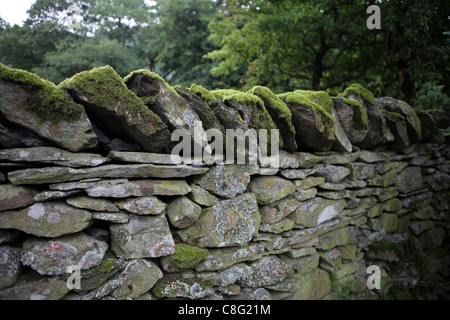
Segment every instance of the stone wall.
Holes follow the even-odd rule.
[[[449,233],[450,147],[440,135],[432,116],[424,112],[417,112],[405,103],[391,98],[374,99],[370,92],[356,85],[349,87],[340,97],[332,98],[322,92],[296,92],[276,95],[259,86],[248,93],[208,91],[198,86],[187,89],[170,87],[164,80],[147,71],[139,70],[122,80],[111,68],[101,68],[79,74],[57,86],[28,73],[0,65],[0,228],[0,299],[333,299],[436,298],[449,297],[444,285],[449,280]],[[169,136],[177,129],[193,130],[193,120],[202,121],[204,129],[281,129],[279,167],[270,175],[263,174],[261,165],[239,164],[209,164],[196,160],[174,165],[169,154],[173,143]],[[381,290],[366,287],[367,267],[377,265],[381,271]],[[76,270],[80,270],[80,288],[75,287]]]

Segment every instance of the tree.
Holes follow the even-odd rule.
[[[158,52],[156,60],[157,70],[172,83],[188,86],[192,83],[201,84],[211,89],[212,80],[210,73],[213,63],[203,58],[206,53],[216,48],[208,39],[210,32],[208,28],[208,23],[217,17],[218,8],[221,6],[221,1],[203,0],[157,0],[155,7],[157,22],[153,27],[157,35],[150,44]]]

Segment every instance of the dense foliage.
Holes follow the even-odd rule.
[[[303,89],[324,90],[336,95],[351,83],[358,82],[367,87],[378,96],[388,95],[403,99],[424,109],[449,107],[449,62],[450,47],[449,2],[445,0],[366,1],[362,0],[287,0],[281,1],[253,0],[249,1],[225,0],[37,0],[28,11],[29,15],[23,26],[10,25],[0,18],[0,62],[10,66],[35,72],[42,77],[57,83],[81,71],[108,64],[123,76],[136,69],[144,68],[157,72],[173,85],[177,84],[188,87],[194,82],[209,89],[230,88],[249,90],[256,85],[267,86],[277,93]],[[381,29],[368,29],[365,22],[371,15],[365,11],[370,4],[379,5],[381,14]]]

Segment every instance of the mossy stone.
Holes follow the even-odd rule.
[[[343,97],[348,98],[352,95],[360,99],[364,99],[366,101],[371,104],[375,104],[375,100],[372,92],[371,92],[367,89],[361,85],[357,83],[354,83],[345,89],[345,91],[340,95]]]
[[[179,243],[175,244],[175,253],[169,256],[162,257],[161,262],[163,269],[168,272],[181,272],[187,269],[195,267],[199,263],[207,257],[209,253],[207,249],[200,248]]]
[[[284,149],[290,152],[294,152],[297,151],[297,144],[295,140],[295,135],[296,133],[294,125],[292,123],[292,114],[290,110],[284,102],[268,88],[261,86],[255,86],[248,92],[259,97],[263,102],[266,109],[276,124],[277,127],[280,131]]]
[[[74,95],[76,100],[83,104],[87,107],[90,114],[102,131],[113,137],[125,137],[130,140],[138,142],[145,151],[152,152],[161,152],[171,146],[170,133],[165,125],[158,116],[146,107],[139,97],[128,89],[120,76],[109,66],[105,66],[76,74],[75,76],[62,82],[60,86],[64,88]]]

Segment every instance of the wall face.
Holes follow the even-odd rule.
[[[276,95],[266,88],[256,87],[247,93],[224,90],[209,92],[199,87],[173,89],[153,73],[141,69],[122,80],[111,68],[106,67],[79,74],[56,86],[23,71],[10,69],[0,64],[0,299],[299,299],[362,299],[449,298],[443,284],[449,279],[449,239],[450,147],[441,136],[431,115],[415,111],[405,103],[391,98],[374,99],[370,92],[356,85],[350,87],[338,98],[331,98],[324,92],[299,91]],[[280,129],[280,149],[277,167],[269,173],[262,164],[208,164],[198,158],[175,164],[169,153],[176,145],[173,135],[180,130],[188,135],[195,134],[196,122],[203,130],[214,129],[224,134],[227,129]]]
[[[448,234],[448,181],[446,172],[450,149],[447,145],[415,144],[402,151],[359,151],[351,153],[280,153],[280,170],[274,176],[260,175],[256,166],[232,165],[197,166],[161,164],[162,155],[113,151],[108,158],[93,154],[71,154],[55,148],[45,147],[1,150],[0,158],[13,160],[2,168],[9,172],[1,185],[0,248],[2,252],[0,298],[30,299],[37,295],[45,299],[154,298],[184,298],[299,299],[378,298],[383,291],[366,287],[367,266],[380,266],[382,288],[414,288],[428,272],[448,272],[448,259],[444,241]],[[81,288],[72,290],[67,287],[67,268],[73,265],[81,269]],[[59,163],[40,168],[34,166],[43,162]],[[77,164],[92,164],[92,167],[77,168]],[[23,159],[31,160],[24,167]],[[26,281],[32,274],[34,280]]]

